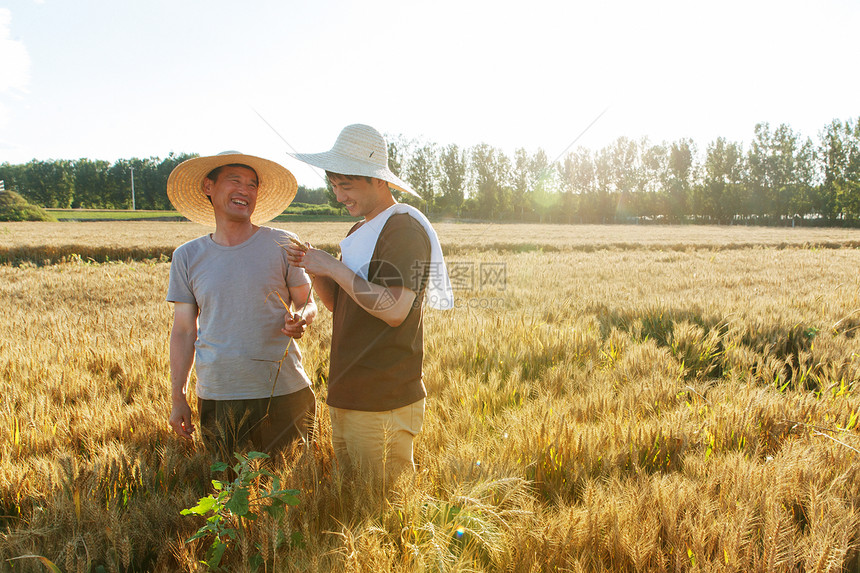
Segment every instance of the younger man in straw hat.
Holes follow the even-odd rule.
[[[315,396],[303,368],[297,342],[317,314],[308,276],[303,269],[290,265],[281,244],[289,242],[290,233],[260,225],[284,211],[296,194],[296,180],[287,169],[269,160],[227,151],[215,156],[194,158],[180,164],[172,171],[167,184],[168,196],[177,210],[194,222],[215,226],[214,232],[179,246],[173,254],[166,300],[174,303],[174,319],[170,337],[170,357],[172,408],[168,423],[180,437],[190,439],[195,429],[186,393],[191,367],[196,363],[198,407],[203,439],[224,462],[231,460],[236,449],[250,448],[273,453],[307,436],[315,411]],[[284,304],[291,305],[296,313],[284,309]]]
[[[341,261],[318,249],[289,247],[289,260],[315,276],[314,288],[325,306],[334,312],[327,402],[330,408],[333,447],[340,466],[360,467],[378,474],[414,469],[413,440],[423,425],[426,391],[423,381],[423,299],[438,309],[452,308],[453,298],[438,238],[428,220],[415,208],[397,203],[390,188],[418,195],[388,169],[387,142],[373,127],[352,124],[343,129],[331,151],[317,154],[298,154],[294,157],[325,170],[338,201],[344,204],[351,215],[363,218],[341,243]]]

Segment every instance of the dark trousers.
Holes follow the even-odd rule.
[[[203,439],[206,446],[222,461],[232,465],[235,461],[234,452],[260,451],[272,455],[290,447],[297,440],[306,441],[313,426],[316,407],[315,397],[312,388],[308,387],[294,393],[267,398],[238,400],[210,400],[198,399],[198,408]]]

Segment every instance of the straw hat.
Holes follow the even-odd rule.
[[[249,166],[256,171],[258,179],[258,194],[255,209],[250,218],[252,224],[261,224],[269,221],[284,211],[296,195],[297,183],[292,173],[284,167],[274,162],[254,156],[242,154],[236,151],[226,151],[214,156],[199,157],[186,160],[174,168],[167,181],[167,194],[170,201],[176,209],[191,221],[206,225],[215,226],[214,209],[203,189],[204,178],[213,170],[219,167],[232,164],[241,164]]]
[[[313,154],[294,153],[289,155],[299,160],[330,172],[347,175],[374,177],[388,182],[390,187],[413,195],[420,198],[419,194],[394,174],[388,167],[388,148],[384,137],[373,127],[361,124],[354,124],[346,127],[341,131],[331,151]]]

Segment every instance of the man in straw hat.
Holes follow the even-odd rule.
[[[381,134],[370,126],[357,124],[344,127],[330,152],[294,155],[297,159],[325,170],[335,196],[353,216],[362,217],[341,243],[341,260],[309,246],[288,248],[291,263],[301,266],[315,277],[314,288],[320,299],[334,313],[327,403],[330,408],[333,447],[339,464],[346,468],[357,466],[376,473],[397,473],[406,468],[414,469],[413,441],[423,425],[426,391],[423,381],[423,300],[437,309],[453,308],[453,297],[438,238],[428,220],[418,209],[396,202],[390,188],[419,196],[388,168],[387,144]]]
[[[174,303],[174,319],[170,337],[170,358],[172,405],[169,424],[179,436],[190,439],[195,431],[186,391],[192,365],[196,365],[198,406],[203,439],[225,461],[232,459],[235,450],[249,447],[262,452],[275,452],[307,437],[315,412],[315,396],[301,362],[301,355],[296,343],[317,313],[307,272],[289,263],[283,245],[296,235],[261,225],[281,213],[295,197],[297,186],[292,172],[274,162],[236,152],[225,152],[218,155],[187,160],[172,170],[167,183],[167,195],[176,209],[193,222],[216,227],[213,232],[179,246],[173,254],[166,300]]]

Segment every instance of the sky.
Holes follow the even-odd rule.
[[[860,1],[854,0],[682,0],[543,0],[329,1],[259,0],[243,3],[214,0],[149,0],[142,2],[79,0],[13,0],[0,3],[0,163],[24,163],[34,159],[104,159],[166,157],[170,152],[209,155],[232,149],[278,161],[293,171],[301,185],[322,186],[320,173],[285,155],[288,151],[317,152],[329,150],[343,126],[363,122],[390,136],[466,147],[485,142],[512,155],[515,149],[544,150],[551,159],[579,146],[597,150],[622,137],[659,143],[691,138],[701,151],[719,136],[748,146],[757,123],[788,124],[797,134],[814,139],[830,121],[860,118],[860,41]]]

